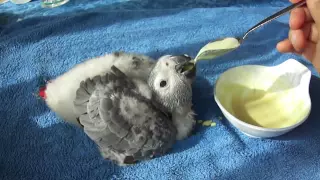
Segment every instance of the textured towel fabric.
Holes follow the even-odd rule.
[[[226,121],[215,103],[212,95],[214,83],[219,75],[229,68],[245,64],[276,65],[290,58],[294,58],[302,62],[312,70],[313,74],[318,75],[309,63],[300,57],[289,54],[279,54],[275,48],[276,43],[286,37],[288,30],[288,16],[283,17],[267,25],[249,36],[247,41],[237,50],[216,60],[199,63],[197,79],[194,85],[194,101],[197,119],[212,120],[218,125],[211,127],[197,126],[193,135],[188,139],[178,142],[170,153],[162,157],[128,167],[118,167],[101,158],[94,144],[80,129],[64,123],[39,100],[33,95],[45,78],[52,78],[68,70],[76,64],[93,57],[120,50],[147,54],[155,58],[167,53],[178,54],[186,53],[195,56],[199,49],[209,41],[220,37],[240,35],[257,22],[280,8],[265,3],[262,7],[218,7],[186,9],[181,8],[164,10],[153,8],[142,10],[108,10],[74,15],[66,13],[41,17],[36,15],[15,23],[11,21],[2,27],[0,34],[0,143],[0,180],[31,180],[106,179],[191,180],[267,179],[310,180],[320,179],[320,114],[319,110],[320,102],[320,82],[317,76],[312,79],[310,87],[312,102],[312,113],[305,123],[293,131],[281,137],[269,139],[252,139],[242,134]],[[18,6],[7,4],[0,6],[3,10],[7,7],[7,14]],[[38,7],[31,3],[19,7]],[[46,11],[62,11],[63,7]]]
[[[8,12],[19,15],[24,16],[45,16],[49,15],[58,14],[73,13],[77,11],[86,11],[99,8],[105,11],[114,10],[129,10],[152,9],[161,9],[184,8],[203,8],[226,7],[265,7],[267,6],[278,7],[290,5],[288,0],[261,0],[257,1],[251,0],[94,0],[79,0],[75,1],[71,0],[66,4],[57,8],[51,9],[41,8],[40,4],[41,0],[32,0],[32,2],[20,5],[15,5],[11,3],[7,3],[0,5],[0,12]]]

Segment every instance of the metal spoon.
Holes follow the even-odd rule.
[[[197,60],[202,59],[212,59],[216,57],[221,56],[231,51],[236,49],[240,46],[250,33],[260,27],[277,18],[281,16],[295,8],[299,7],[305,4],[307,2],[304,0],[300,1],[300,2],[293,4],[288,7],[283,9],[272,15],[261,21],[257,24],[249,29],[242,37],[235,37],[230,39],[234,40],[232,41],[231,42],[229,37],[228,40],[229,45],[226,46],[228,47],[222,47],[221,45],[217,45],[214,43],[224,43],[223,41],[228,38],[223,39],[221,39],[211,42],[202,48],[195,59],[193,60],[194,64],[195,64]],[[220,47],[218,48],[213,48],[215,47]]]
[[[244,40],[248,35],[251,32],[262,26],[267,23],[283,15],[288,12],[289,12],[294,9],[303,5],[305,5],[306,1],[304,0],[303,0],[299,2],[291,5],[289,7],[285,8],[274,14],[268,17],[257,24],[251,28],[246,32],[242,38],[238,38],[238,39],[240,42]]]

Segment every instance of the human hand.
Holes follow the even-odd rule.
[[[306,6],[302,6],[291,11],[289,24],[290,28],[288,38],[278,43],[277,46],[278,51],[285,53],[295,53],[301,55],[310,61],[314,65],[318,72],[320,72],[320,12],[320,0],[306,0]],[[302,0],[291,0],[289,2],[296,3]]]

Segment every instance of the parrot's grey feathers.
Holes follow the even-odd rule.
[[[82,114],[81,117],[81,121],[80,123],[80,118],[77,119],[79,119],[79,123],[83,125],[81,126],[93,126],[94,124],[94,122],[90,121],[89,115],[86,113],[84,114]]]
[[[101,77],[102,76],[95,76],[91,79],[98,84],[102,84]]]
[[[84,83],[82,83],[81,82],[80,87],[76,92],[76,96],[80,98],[77,98],[75,102],[77,104],[81,104],[87,102],[90,96],[90,95],[85,89],[85,87],[84,89],[82,84]]]
[[[115,68],[117,67],[113,65],[112,67],[111,65],[111,69],[116,76],[120,78],[126,78],[126,75],[121,71],[117,68]]]
[[[100,77],[101,81],[102,84],[106,84],[109,80],[108,79],[109,74],[105,74],[105,75]]]
[[[74,103],[74,108],[79,114],[79,121],[83,126],[85,131],[90,138],[94,140],[106,155],[106,156],[116,161],[121,164],[128,160],[136,161],[151,158],[154,153],[165,153],[171,146],[175,139],[176,131],[169,117],[164,113],[165,109],[159,104],[154,103],[152,99],[149,99],[139,93],[139,85],[129,78],[115,66],[111,66],[112,73],[108,73],[103,76],[95,76],[94,78],[83,81],[77,91]]]
[[[107,112],[110,114],[104,114],[104,116],[101,116],[104,121],[106,121],[107,125],[108,125],[109,129],[112,133],[114,133],[120,138],[124,138],[129,132],[128,125],[126,126],[121,126],[120,123],[117,123],[118,120],[123,122],[124,125],[125,123],[123,117],[120,115],[117,107],[114,107]],[[102,108],[100,106],[100,113],[102,112]]]

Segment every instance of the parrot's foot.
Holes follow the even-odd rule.
[[[137,162],[134,158],[133,156],[126,156],[124,159],[123,163],[129,165],[136,164]]]
[[[114,159],[110,159],[106,158],[106,160],[110,160],[115,164],[119,166],[128,166],[133,165],[139,162],[137,161],[131,156],[127,156],[124,160],[123,162],[119,162],[118,160]]]
[[[119,166],[126,166],[136,164],[138,162],[134,157],[129,155],[130,156],[121,153],[117,153],[109,149],[108,150],[100,151],[103,158],[107,160],[111,160],[113,163],[118,165]]]
[[[137,159],[134,156],[122,154],[119,154],[109,150],[108,152],[102,151],[101,152],[102,157],[106,160],[110,160],[111,161],[115,164],[119,166],[128,166],[136,164],[140,162],[141,161],[146,160],[150,160],[156,158],[157,156],[161,156],[165,153],[161,152],[154,152],[147,157],[141,158],[141,157]]]

